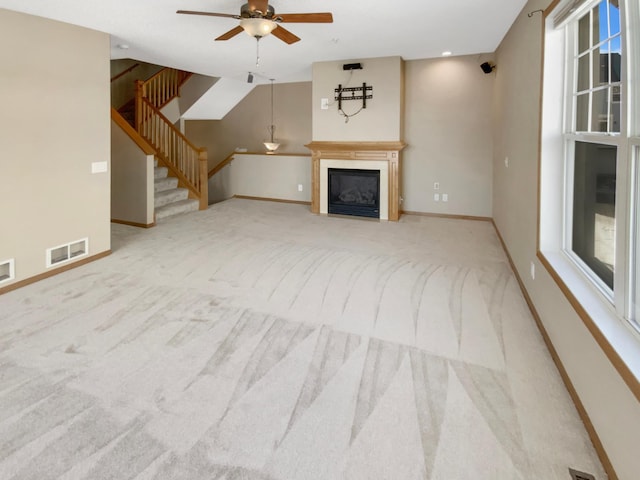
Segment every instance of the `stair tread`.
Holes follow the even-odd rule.
[[[174,188],[178,188],[178,179],[175,177],[165,177],[161,178],[155,178],[153,184],[153,188],[157,194],[166,190],[170,190]]]
[[[186,213],[198,210],[199,206],[199,201],[194,199],[185,199],[162,206],[155,209],[155,214],[156,220],[164,218],[182,213]]]
[[[177,177],[165,177],[161,178],[154,178],[154,190],[156,194],[166,190],[172,189],[177,187],[178,181]]]
[[[168,168],[166,167],[155,167],[154,170],[154,179],[164,178],[167,177],[168,173]]]
[[[177,202],[188,198],[188,190],[184,188],[172,188],[164,191],[156,192],[154,196],[154,207],[158,208],[168,204]]]

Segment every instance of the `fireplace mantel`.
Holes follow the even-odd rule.
[[[398,221],[400,216],[401,168],[401,152],[407,145],[402,142],[339,142],[315,141],[305,146],[312,151],[312,199],[311,212],[320,214],[321,181],[320,168],[321,160],[370,161],[386,162],[388,166],[388,219],[392,221]]]

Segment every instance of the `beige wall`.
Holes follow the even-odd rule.
[[[108,167],[110,159],[109,35],[53,21],[0,9],[0,30],[9,41],[0,42],[0,86],[0,166],[3,200],[0,204],[0,261],[15,257],[16,280],[23,280],[46,271],[45,249],[89,237],[89,256],[110,250],[110,178],[108,172],[92,174],[92,162],[106,162]]]
[[[313,89],[312,93],[313,141],[403,141],[402,109],[403,81],[403,61],[400,56],[357,60],[347,60],[335,62],[318,62],[313,64]],[[363,82],[373,87],[372,93],[373,98],[367,101],[366,108],[345,122],[345,117],[338,113],[338,102],[334,100],[334,90],[341,84],[343,88],[362,86]],[[343,101],[342,109],[347,114],[353,114],[363,106],[360,100]],[[362,70],[343,71],[343,65],[347,63],[362,63]],[[321,109],[321,98],[328,98],[329,108],[325,110]]]
[[[394,113],[390,116],[384,114],[381,123],[388,122],[392,133],[384,136],[386,140],[405,140],[408,145],[403,154],[403,209],[409,211],[479,216],[492,216],[492,168],[493,142],[491,124],[491,103],[495,74],[485,75],[479,67],[480,62],[493,59],[492,55],[429,60],[404,61],[404,83],[397,85],[403,77],[399,57],[362,60],[364,68],[357,75],[371,75],[378,69],[385,74],[376,80],[379,89],[374,88],[374,99],[386,102],[393,100],[395,104],[384,109]],[[269,103],[269,85],[257,87],[221,121],[186,121],[186,134],[196,145],[208,147],[210,168],[225,158],[237,147],[246,148],[250,151],[263,151],[262,140],[267,135],[268,113],[263,106]],[[304,144],[310,141],[312,88],[310,83],[275,84],[277,138],[286,140],[279,152],[307,153]],[[369,137],[369,132],[355,133],[363,126],[353,117],[348,124],[336,113],[337,105],[318,113],[320,101],[317,97],[312,114],[325,115],[332,128],[355,128],[353,140],[381,140],[378,136]],[[314,69],[331,71],[328,82],[335,88],[342,79],[333,78],[336,72],[344,78],[343,61],[315,64]],[[210,202],[230,197],[226,183],[217,178],[210,185]],[[433,182],[440,182],[440,193],[448,193],[448,203],[433,201]],[[393,70],[391,95],[387,98],[384,79]],[[402,101],[403,89],[406,100],[403,114]],[[377,110],[367,107],[367,114],[374,114]]]
[[[185,125],[186,135],[195,145],[208,148],[209,164],[210,169],[223,160],[237,148],[245,148],[250,152],[262,152],[266,150],[262,143],[268,139],[269,133],[267,129],[271,122],[270,107],[270,84],[257,86],[235,107],[221,120],[186,120]],[[274,123],[276,127],[276,140],[281,143],[278,153],[309,153],[304,144],[311,142],[311,82],[303,83],[294,83],[274,84]]]
[[[111,219],[145,225],[153,224],[154,220],[154,155],[148,155],[122,130],[123,129],[112,120],[111,128]]]
[[[507,245],[508,249],[552,341],[620,479],[637,479],[638,449],[640,442],[640,405],[549,275],[536,258],[537,216],[538,140],[542,39],[542,19],[539,13],[528,19],[527,12],[547,7],[550,0],[530,0],[495,54],[497,66],[494,94],[494,142],[493,209],[495,222]],[[529,274],[530,262],[534,263],[537,274],[534,281]],[[505,167],[505,157],[509,157],[509,167]]]
[[[485,75],[479,67],[480,63],[492,59],[492,55],[475,55],[438,59],[405,61],[405,141],[408,145],[403,154],[403,210],[410,211],[491,217],[492,209],[492,171],[493,143],[491,123],[491,106],[495,74]],[[448,194],[448,202],[434,201],[434,193]],[[441,185],[437,192],[433,187],[436,181]]]
[[[285,155],[271,155],[243,154],[239,153],[234,155],[232,162],[216,174],[209,182],[210,199],[211,203],[226,199],[235,195],[294,201],[311,202],[311,156]],[[303,187],[301,192],[299,186]]]
[[[111,94],[111,105],[116,109],[121,107],[135,96],[135,80],[147,80],[163,68],[162,66],[155,65],[130,59],[118,59],[110,61],[110,78],[114,77],[136,64],[139,64],[136,68],[118,78],[110,84]]]

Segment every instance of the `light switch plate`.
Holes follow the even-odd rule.
[[[92,174],[99,173],[104,173],[108,171],[108,164],[105,160],[101,162],[92,162],[91,167],[92,171],[91,169]]]

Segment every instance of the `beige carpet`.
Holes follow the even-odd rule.
[[[114,224],[112,256],[0,297],[0,479],[282,479],[569,480],[568,466],[605,478],[587,435],[536,328],[490,223],[409,216],[397,223],[314,216],[303,206],[234,199],[179,218],[171,218],[149,231]]]

